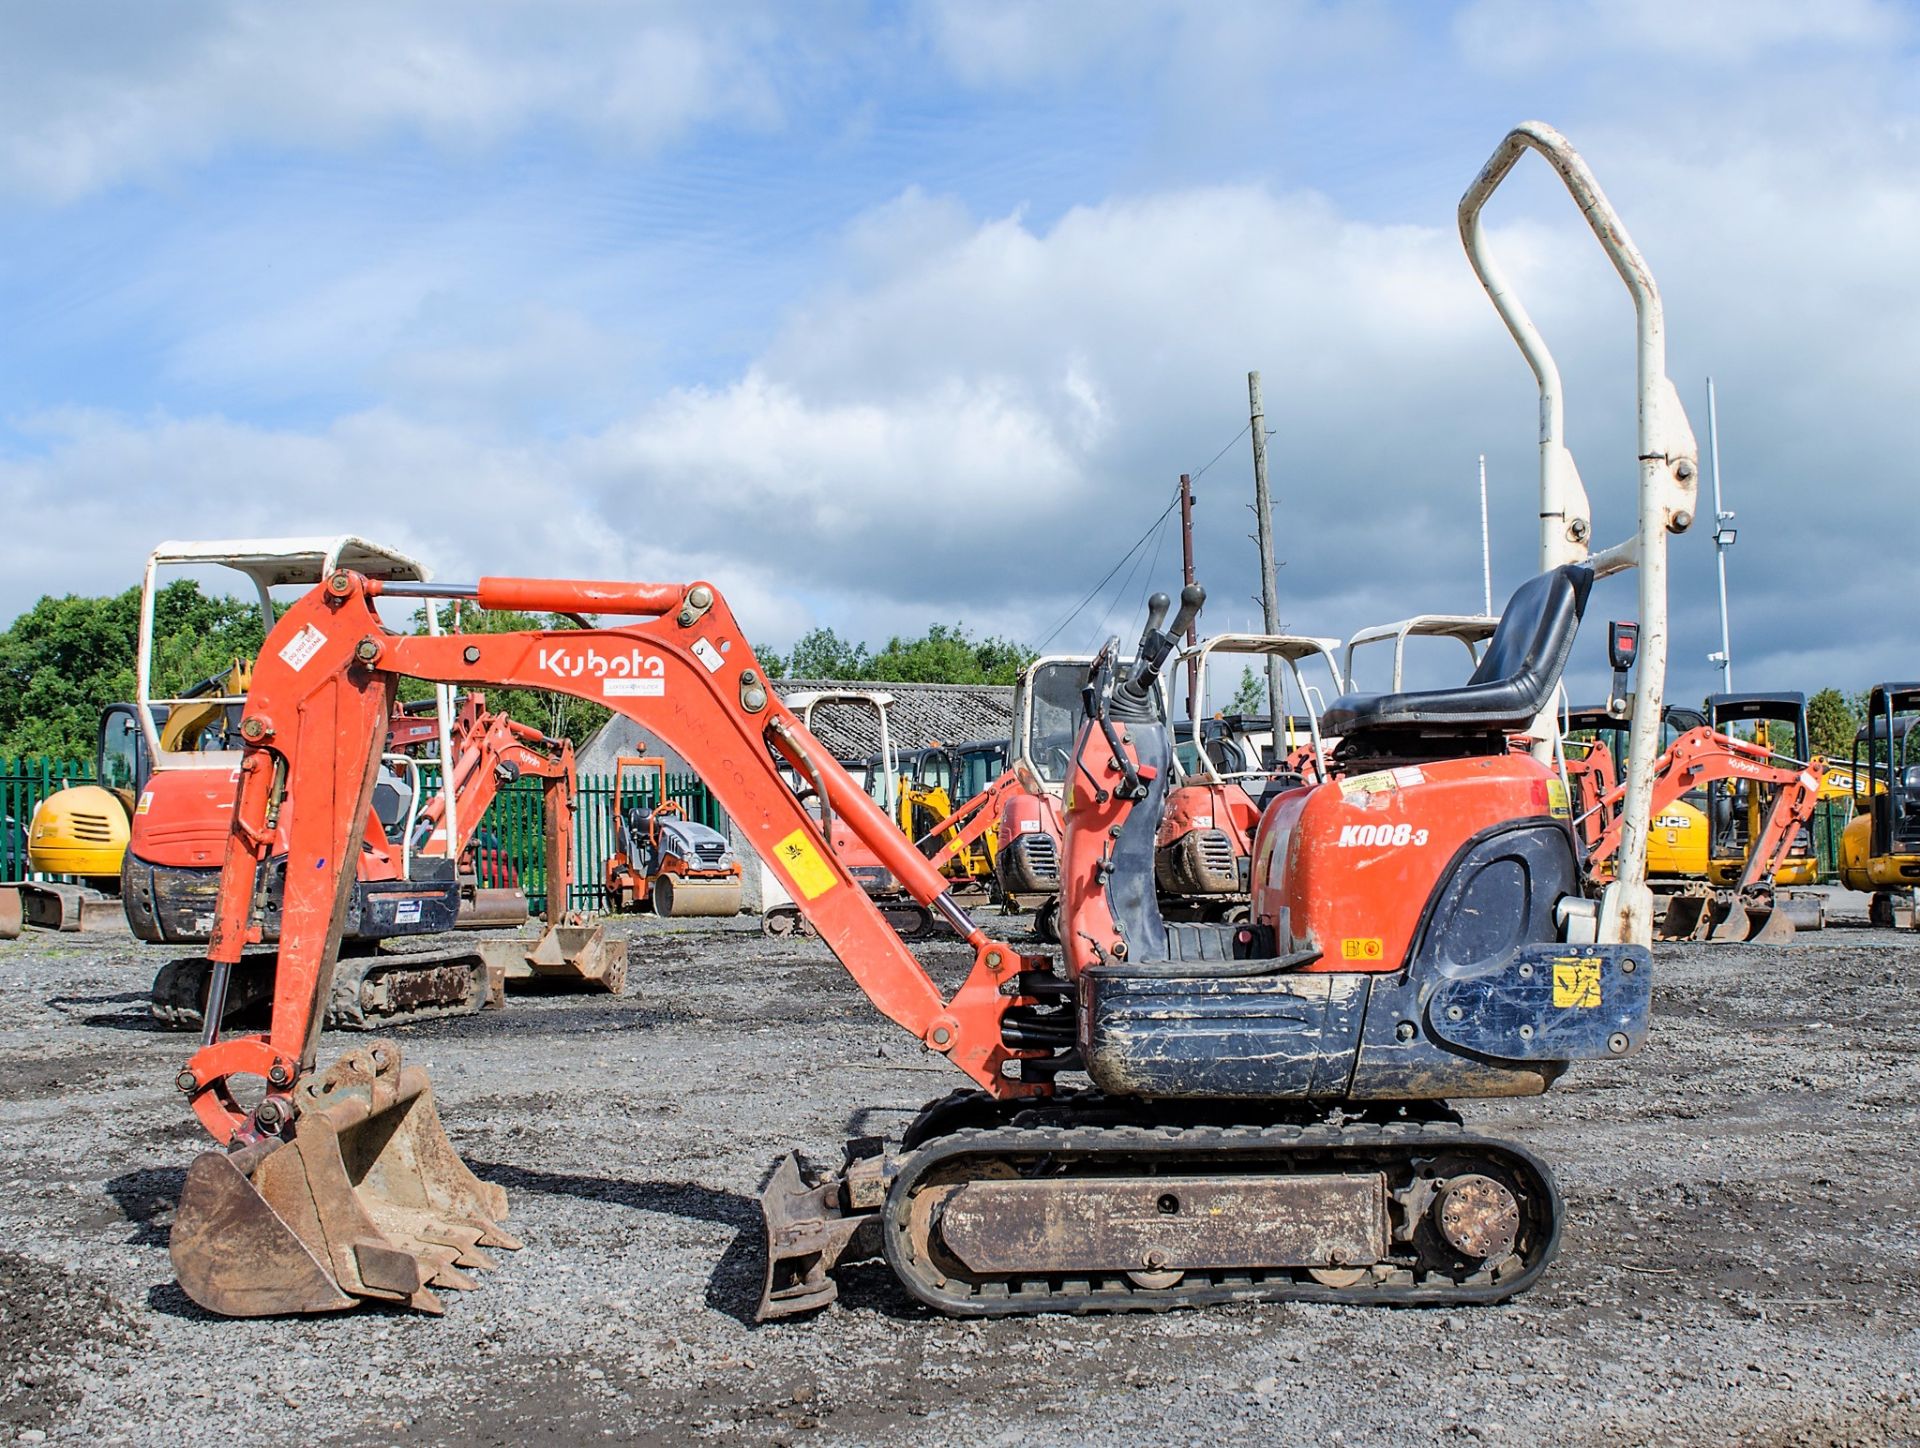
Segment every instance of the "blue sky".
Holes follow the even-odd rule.
[[[1856,686],[1913,669],[1906,618],[1873,591],[1913,573],[1910,532],[1920,327],[1914,13],[1905,5],[1744,3],[1189,4],[624,5],[496,3],[6,7],[0,24],[0,502],[14,522],[0,616],[48,592],[124,587],[159,538],[353,529],[410,547],[448,577],[490,572],[713,578],[761,640],[782,644],[817,622],[872,640],[941,619],[1037,641],[1154,519],[1181,472],[1209,460],[1244,423],[1246,370],[1266,377],[1287,624],[1315,634],[1479,601],[1473,457],[1488,453],[1498,593],[1532,568],[1533,397],[1526,371],[1466,268],[1452,224],[1456,199],[1508,125],[1538,115],[1580,144],[1663,282],[1675,376],[1704,443],[1704,375],[1719,378],[1727,484],[1742,532],[1732,563],[1741,685]],[[1625,532],[1631,472],[1631,330],[1623,294],[1542,167],[1525,165],[1497,204],[1500,243],[1567,369],[1571,428],[1603,537]],[[1220,629],[1254,618],[1249,466],[1244,439],[1203,479],[1199,555]],[[1706,527],[1675,545],[1676,694],[1704,692],[1717,635]],[[1136,614],[1145,566],[1056,640],[1075,648]],[[1154,583],[1167,583],[1178,553],[1161,537]]]

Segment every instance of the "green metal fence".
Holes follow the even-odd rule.
[[[501,789],[475,833],[477,871],[482,885],[492,887],[517,885],[528,893],[534,910],[544,910],[547,891],[542,786],[539,780],[521,779]],[[28,877],[27,834],[33,810],[47,795],[73,784],[93,781],[92,763],[31,758],[0,762],[0,880]],[[569,907],[589,914],[606,910],[605,865],[614,848],[613,775],[581,775],[575,799],[574,845],[575,881]],[[695,775],[668,775],[667,797],[678,802],[689,819],[723,830],[725,818],[708,790]],[[652,804],[657,776],[630,776],[629,802]],[[421,768],[423,792],[430,798],[439,788],[439,767],[430,761]]]
[[[35,757],[0,761],[0,879],[15,880],[30,878],[27,852],[29,827],[34,809],[47,795],[71,785],[92,782],[94,775],[91,762],[59,761]]]
[[[544,911],[547,893],[542,782],[523,778],[501,789],[474,834],[478,882],[485,887],[517,886],[527,892],[533,910]],[[615,779],[611,774],[578,776],[574,814],[574,884],[569,908],[589,914],[606,911],[605,865],[615,848],[613,809]],[[668,774],[666,797],[679,803],[687,818],[716,829],[725,829],[725,815],[697,775]],[[622,803],[655,805],[657,774],[630,775]],[[430,799],[439,789],[438,768],[430,764],[422,768],[422,790]]]
[[[1853,815],[1853,801],[1849,798],[1823,800],[1816,807],[1812,824],[1820,881],[1830,882],[1838,879],[1841,835]]]

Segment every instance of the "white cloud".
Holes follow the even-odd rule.
[[[1911,30],[1910,16],[1883,0],[1686,0],[1567,0],[1546,6],[1533,0],[1471,0],[1454,19],[1455,33],[1466,57],[1495,69],[1527,72],[1552,63],[1629,59],[1679,61],[1721,67],[1745,66],[1767,52],[1887,46]]]
[[[411,134],[454,149],[484,146],[527,126],[559,121],[623,151],[645,152],[702,121],[764,127],[781,114],[785,73],[820,63],[837,20],[832,12],[812,12],[804,28],[774,5],[661,2],[638,8],[583,0],[438,0],[406,5],[357,0],[320,6],[261,4],[238,0],[184,7],[115,3],[9,7],[0,59],[0,186],[60,200],[250,144],[328,148]]]

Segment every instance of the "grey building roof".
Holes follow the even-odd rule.
[[[1014,688],[1005,686],[788,679],[773,681],[783,699],[800,693],[833,690],[877,691],[891,696],[890,727],[896,749],[905,750],[937,743],[950,744],[1011,736]],[[672,772],[696,772],[629,719],[617,714],[578,750],[578,768],[582,774],[611,774],[617,756],[642,752],[665,754]],[[871,711],[855,706],[823,705],[815,717],[816,733],[837,759],[863,759],[879,751],[878,724]]]

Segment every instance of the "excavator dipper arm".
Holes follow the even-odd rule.
[[[520,685],[592,698],[635,720],[688,759],[877,1008],[998,1098],[1045,1094],[1049,1084],[1010,1077],[1009,1062],[1046,1053],[1009,1047],[1001,1037],[1001,1016],[1032,999],[1003,993],[1022,974],[1047,967],[986,936],[947,894],[948,883],[780,702],[718,591],[711,586],[487,579],[465,592],[483,607],[626,616],[635,621],[608,628],[427,637],[392,634],[374,611],[377,596],[429,590],[427,585],[385,584],[342,570],[297,602],[279,622],[262,655],[241,727],[246,752],[209,954],[216,967],[237,961],[249,938],[255,880],[282,808],[292,813],[272,1026],[264,1036],[210,1037],[178,1082],[205,1126],[222,1143],[254,1141],[292,1119],[294,1084],[313,1068],[322,1012],[337,956],[358,825],[365,815],[397,681],[402,675],[462,686]],[[824,814],[837,813],[915,899],[939,913],[975,949],[975,969],[949,1000],[891,930],[831,851],[826,821],[809,812],[780,774],[777,761],[810,783]],[[236,1077],[264,1077],[268,1094],[251,1112],[238,1102]]]

